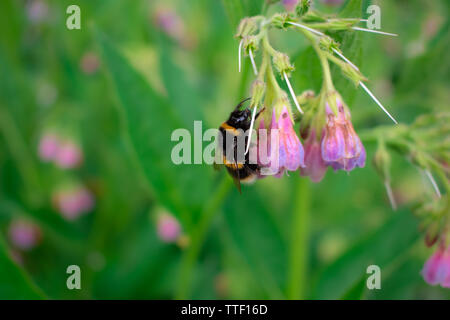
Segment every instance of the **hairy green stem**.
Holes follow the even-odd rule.
[[[294,210],[292,216],[289,257],[288,274],[287,298],[292,300],[305,298],[305,286],[307,263],[308,258],[309,236],[310,204],[309,181],[305,178],[301,179],[298,179],[296,193],[296,197],[297,201],[294,205]]]
[[[216,192],[205,206],[203,213],[197,227],[193,229],[191,236],[191,242],[189,247],[184,254],[182,258],[180,270],[179,285],[175,297],[177,299],[185,299],[189,298],[193,274],[193,269],[205,239],[208,230],[216,214],[228,193],[232,184],[230,179],[228,176],[224,176],[218,187]]]

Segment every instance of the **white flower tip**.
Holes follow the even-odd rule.
[[[398,36],[398,34],[390,33],[376,30],[363,28],[359,27],[352,27],[352,29],[360,31],[375,33],[384,35],[393,36]]]
[[[253,54],[250,48],[249,50],[249,54],[253,69],[255,75],[259,74],[258,73],[255,61],[254,60]]]
[[[395,124],[398,124],[398,122],[386,109],[381,103],[373,94],[365,85],[361,80],[359,83],[359,84],[377,104],[388,116]]]
[[[436,194],[438,197],[439,199],[442,196],[438,186],[434,178],[429,170],[424,170],[424,171],[426,175],[430,181],[434,190],[435,190]]]
[[[392,208],[394,211],[397,210],[397,206],[393,192],[390,185],[389,181],[386,180],[384,184],[386,189],[387,194]]]
[[[283,71],[283,75],[288,87],[293,100],[295,105],[301,114],[303,114],[304,113],[299,104],[295,94],[288,78],[287,74],[284,72]]]

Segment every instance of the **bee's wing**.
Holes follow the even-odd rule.
[[[242,194],[241,188],[240,179],[239,169],[237,161],[237,148],[235,148],[234,152],[235,168],[237,173],[237,177],[234,179],[233,179],[236,186],[240,194]]]
[[[234,183],[238,190],[240,194],[242,194],[241,187],[239,171],[239,169],[236,170],[237,174],[237,177],[235,178],[233,178]],[[236,161],[236,168],[238,168],[237,163]]]

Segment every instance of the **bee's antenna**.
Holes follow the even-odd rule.
[[[247,98],[243,100],[236,106],[235,110],[237,110],[241,107],[243,103],[251,99],[252,98]]]

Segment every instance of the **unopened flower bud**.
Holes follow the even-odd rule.
[[[332,52],[332,49],[337,49],[339,45],[330,37],[328,36],[321,36],[319,42],[320,49],[327,52]]]
[[[272,26],[276,28],[285,30],[289,26],[288,22],[295,22],[295,20],[290,13],[280,13],[279,14],[275,14],[272,18],[271,22]]]
[[[344,19],[346,20],[340,19],[335,19],[331,20],[328,20],[326,24],[327,28],[327,30],[332,31],[343,31],[350,30],[355,24],[359,22],[359,19]]]
[[[347,63],[345,63],[341,69],[344,75],[349,79],[356,85],[354,86],[358,86],[361,81],[365,81],[368,79],[364,77],[359,70],[357,70],[351,65]]]
[[[262,81],[257,79],[253,82],[251,92],[252,92],[251,103],[252,106],[257,106],[261,104],[262,99],[263,99],[266,87],[265,83]]]
[[[259,42],[256,36],[245,36],[247,37],[243,38],[243,42],[244,52],[248,53],[251,50],[253,52],[257,51],[259,48]]]
[[[242,19],[238,27],[237,33],[236,33],[235,37],[239,38],[243,38],[254,34],[258,29],[258,17],[247,17],[243,19]]]
[[[325,17],[320,13],[314,10],[308,10],[308,12],[307,13],[303,15],[302,20],[304,22],[308,22],[306,23],[313,22],[326,22],[327,20],[327,18]]]
[[[427,228],[425,236],[425,244],[429,247],[433,246],[439,238],[440,234],[440,226],[438,222],[436,221],[435,221],[431,223]]]
[[[315,96],[315,92],[312,90],[307,90],[303,92],[302,91],[301,95],[297,96],[297,98],[298,102],[302,105],[305,105],[312,101],[312,100],[316,98]]]
[[[380,141],[378,145],[378,147],[373,158],[373,164],[378,173],[384,181],[390,181],[390,169],[391,159],[390,155],[385,146],[384,142]]]
[[[294,66],[290,63],[289,57],[285,54],[280,52],[276,52],[273,56],[273,63],[276,68],[279,72],[279,73],[283,75],[285,73],[288,77],[293,70],[294,70]]]
[[[311,0],[301,0],[301,2],[297,5],[296,10],[297,15],[300,17],[301,17],[307,13],[311,5]]]

